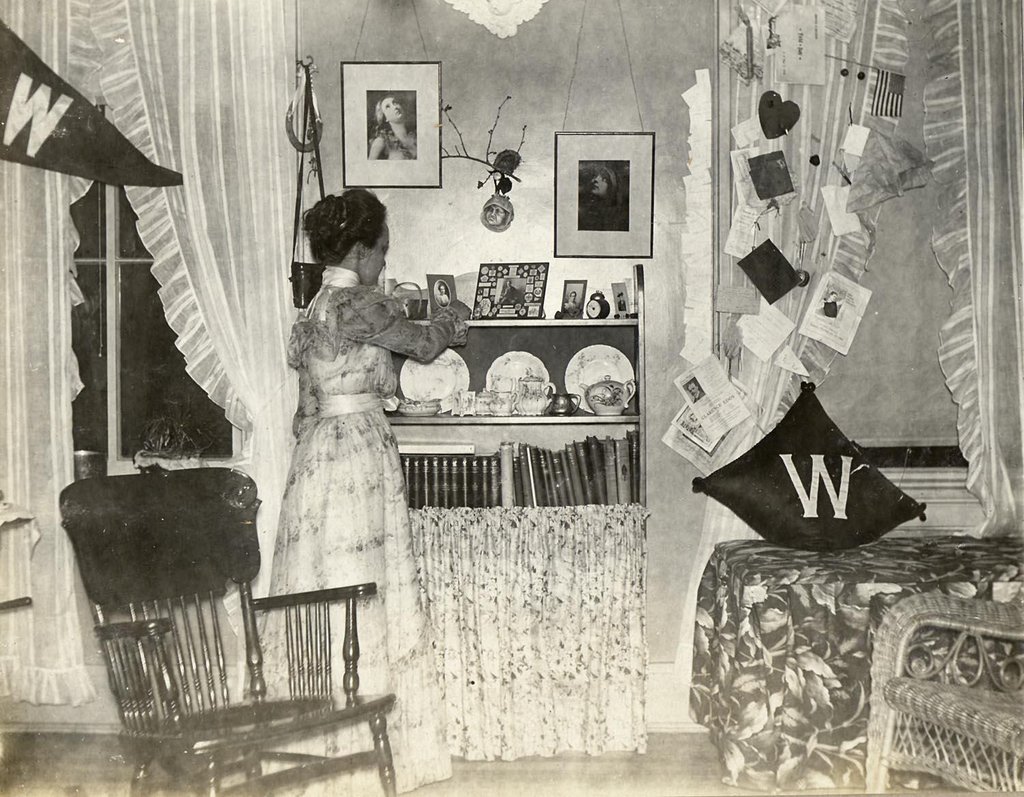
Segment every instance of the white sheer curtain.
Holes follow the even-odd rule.
[[[797,102],[803,113],[799,125],[776,144],[785,148],[802,198],[817,221],[818,237],[806,247],[808,261],[803,265],[816,276],[831,269],[859,283],[874,249],[873,225],[880,208],[861,215],[866,229],[839,237],[833,236],[820,192],[828,177],[828,170],[812,167],[804,152],[835,152],[840,146],[850,120],[890,135],[895,129],[894,121],[869,115],[870,93],[864,89],[868,81],[843,80],[839,73],[846,64],[840,60],[828,59],[825,87],[787,85],[784,96]],[[709,473],[731,461],[757,443],[766,431],[772,429],[798,394],[800,377],[749,356],[742,358],[738,377],[750,390],[750,399],[759,410],[755,419],[734,429],[709,458],[695,451],[694,462],[704,462]],[[862,3],[856,31],[849,45],[830,39],[829,56],[898,71],[908,59],[905,31],[907,21],[896,0]],[[688,691],[691,674],[696,595],[702,572],[716,545],[727,540],[758,538],[755,532],[719,502],[708,499],[700,539],[683,598],[681,625],[675,663],[676,672]],[[809,381],[821,383],[838,353],[821,343],[794,334],[793,348],[810,373]],[[728,117],[717,121],[723,130],[757,115],[758,100],[764,87],[759,81],[747,86],[734,77],[733,103]],[[796,208],[788,208],[779,219],[769,219],[770,238],[792,259],[796,258],[801,238]],[[806,288],[793,290],[774,305],[799,324],[814,288],[814,282]],[[767,29],[767,17],[758,9],[755,16]]]
[[[11,523],[0,529],[0,591],[4,599],[30,594],[34,605],[0,615],[0,696],[37,703],[77,705],[95,698],[95,691],[83,665],[83,645],[74,587],[77,577],[70,543],[60,525],[58,494],[73,478],[71,402],[79,387],[71,346],[72,266],[76,239],[69,206],[86,190],[84,180],[0,160],[0,360],[0,486],[6,500],[24,508],[36,518],[30,523]],[[4,0],[0,5],[0,18],[49,66],[73,85],[82,87],[87,81],[82,62],[73,56],[81,6],[68,0]]]
[[[278,512],[291,450],[290,418],[294,410],[294,385],[285,360],[285,347],[293,314],[287,279],[290,255],[293,152],[283,132],[283,115],[294,84],[295,67],[290,32],[292,21],[282,0],[96,0],[92,6],[92,26],[103,52],[101,87],[118,129],[155,162],[183,173],[184,186],[170,189],[128,187],[128,196],[139,218],[139,234],[152,255],[167,319],[185,356],[189,373],[245,434],[245,450],[237,465],[255,477],[263,503],[258,518],[263,559],[258,592],[268,583]]]
[[[967,485],[983,506],[985,517],[977,535],[1024,534],[1024,440],[1022,436],[1024,361],[1024,263],[1022,253],[1022,12],[1020,0],[989,0],[977,3],[954,0],[932,0],[926,11],[932,34],[929,56],[943,71],[925,90],[925,138],[929,157],[936,161],[935,177],[945,188],[932,240],[934,252],[953,289],[952,313],[940,332],[939,360],[958,408],[958,433],[961,450],[969,463]]]

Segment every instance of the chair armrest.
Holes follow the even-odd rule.
[[[331,602],[349,599],[354,599],[374,596],[377,592],[377,585],[373,582],[343,586],[332,588],[253,599],[252,603],[255,610],[262,611],[291,606],[322,602]]]
[[[158,618],[141,620],[98,624],[94,627],[96,633],[100,640],[104,641],[122,639],[158,638],[171,631],[172,627],[171,621],[167,618]]]
[[[888,679],[902,675],[905,669],[908,650],[916,632],[925,626],[967,632],[976,636],[1012,640],[1024,640],[1024,607],[1011,603],[998,603],[987,600],[959,598],[939,593],[925,593],[908,597],[898,602],[887,611],[874,636],[872,659],[872,690]]]

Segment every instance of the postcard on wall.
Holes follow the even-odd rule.
[[[685,403],[671,421],[671,425],[686,438],[697,445],[706,452],[711,453],[721,438],[721,434],[715,438],[711,437],[698,420],[692,408]]]
[[[825,12],[819,7],[807,5],[788,5],[770,24],[770,38],[775,45],[772,49],[773,73],[775,82],[811,85],[824,85],[827,73],[825,61]]]
[[[799,329],[800,334],[821,342],[844,355],[848,353],[866,309],[871,294],[870,290],[835,272],[826,272],[818,282]]]
[[[711,439],[717,440],[738,424],[750,417],[750,413],[742,397],[730,380],[722,365],[716,357],[708,356],[702,362],[686,371],[673,381],[691,409],[697,421]]]
[[[761,297],[759,313],[742,315],[736,324],[742,333],[743,345],[763,362],[771,362],[773,356],[795,328],[795,323],[780,310]]]

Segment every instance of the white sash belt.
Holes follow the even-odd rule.
[[[319,416],[324,417],[333,417],[378,409],[384,405],[380,396],[375,393],[361,393],[359,394],[344,394],[323,396],[319,400]]]

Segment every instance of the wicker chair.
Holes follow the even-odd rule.
[[[1018,792],[1024,790],[1024,605],[958,598],[934,593],[911,596],[895,604],[884,617],[875,636],[873,649],[870,717],[868,733],[867,792],[878,793],[886,790],[891,769],[931,773],[950,783],[972,790]]]
[[[249,585],[261,566],[254,519],[259,505],[254,482],[245,474],[225,468],[201,468],[139,475],[84,479],[61,492],[61,512],[93,610],[99,640],[122,721],[122,735],[134,763],[133,794],[153,785],[151,762],[158,761],[179,785],[210,794],[228,793],[263,794],[291,784],[357,768],[377,768],[383,794],[396,794],[386,716],[395,703],[395,695],[366,696],[358,692],[357,601],[376,594],[376,585],[369,583],[253,600]],[[314,756],[280,749],[290,741],[312,737],[336,726],[366,724],[373,747],[333,757]],[[236,659],[230,627],[221,599],[230,580],[238,584],[248,677],[245,700],[231,695]],[[282,612],[282,661],[269,662],[284,694],[269,694],[255,612]],[[331,604],[344,604],[344,637],[340,662],[344,697],[332,697]],[[265,771],[266,762],[289,767]]]

